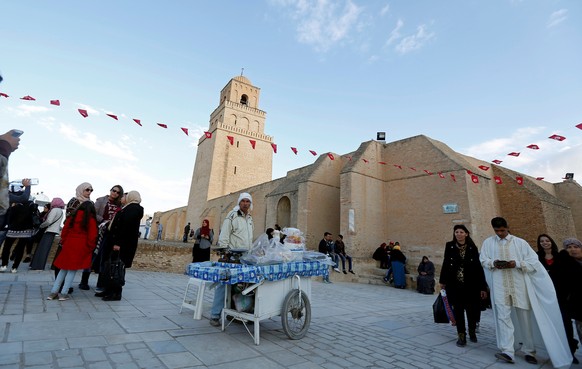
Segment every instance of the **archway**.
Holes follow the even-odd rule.
[[[279,201],[277,207],[277,223],[282,228],[290,226],[291,212],[291,205],[290,200],[287,196],[283,196]]]

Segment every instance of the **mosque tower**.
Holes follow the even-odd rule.
[[[266,112],[259,109],[260,88],[253,86],[249,79],[241,75],[232,78],[220,92],[219,106],[211,113],[208,132],[212,134],[210,139],[205,134],[199,139],[197,152],[189,196],[187,214],[187,221],[192,221],[196,228],[205,216],[206,201],[212,199],[272,180],[272,163],[273,149],[271,145],[273,138],[264,134]]]

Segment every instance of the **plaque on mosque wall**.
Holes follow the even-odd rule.
[[[443,204],[443,213],[447,214],[451,214],[458,213],[458,204],[454,203]]]

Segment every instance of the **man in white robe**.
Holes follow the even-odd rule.
[[[510,234],[506,220],[500,217],[492,219],[491,223],[496,235],[485,240],[481,249],[480,259],[490,289],[496,329],[497,345],[501,352],[495,355],[498,359],[510,363],[514,362],[516,336],[528,363],[537,364],[535,353],[534,330],[539,330],[547,351],[554,367],[568,367],[572,361],[553,284],[547,272],[538,260],[538,256],[526,241]]]

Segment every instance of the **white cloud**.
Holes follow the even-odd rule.
[[[389,12],[390,6],[388,3],[387,5],[382,8],[380,12],[380,15],[383,16]]]
[[[400,33],[400,29],[404,26],[404,22],[400,19],[399,18],[395,27],[390,33],[390,35],[386,43],[388,45],[390,45],[394,42],[402,37]]]
[[[324,52],[328,50],[333,46],[346,39],[357,24],[358,19],[363,9],[354,4],[351,0],[347,0],[342,10],[336,2],[327,0],[302,0],[292,1],[288,0],[286,1],[275,1],[274,3],[280,6],[294,8],[293,19],[298,21],[297,30],[297,35],[299,42],[313,46],[318,51]]]
[[[435,33],[427,31],[427,25],[423,24],[418,26],[415,34],[405,37],[396,45],[395,50],[399,53],[403,55],[421,48],[430,40],[435,36]]]
[[[123,140],[114,142],[101,139],[92,133],[86,132],[80,132],[71,126],[61,123],[59,131],[62,137],[76,144],[101,154],[115,158],[122,161],[137,161],[136,157],[125,142]]]
[[[547,28],[551,28],[556,26],[558,25],[567,19],[568,14],[568,10],[566,9],[561,9],[557,11],[556,11],[551,14],[546,26]]]
[[[22,117],[28,117],[32,115],[32,114],[48,112],[50,109],[46,107],[42,106],[32,105],[21,104],[15,108],[7,107],[7,111],[17,116]]]

